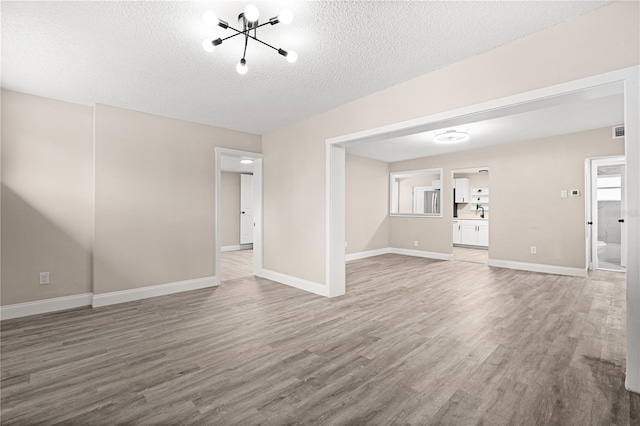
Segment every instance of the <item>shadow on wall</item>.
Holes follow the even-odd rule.
[[[2,217],[2,251],[0,304],[5,305],[92,292],[91,248],[89,231],[86,242],[64,230],[42,211],[35,207],[3,183],[1,187],[2,195],[1,213]],[[39,285],[39,272],[50,272],[50,285]],[[64,198],[60,197],[60,202],[64,202]]]
[[[367,243],[367,247],[372,247],[377,243],[382,240],[388,241],[385,247],[375,247],[378,248],[385,248],[389,246],[388,238],[389,232],[389,217],[387,216],[382,220],[380,224],[376,229],[372,236]]]

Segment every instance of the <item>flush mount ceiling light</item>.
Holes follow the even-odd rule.
[[[242,164],[253,164],[253,160],[252,159],[248,159],[244,158],[246,159],[241,159],[240,162]]]
[[[440,143],[457,143],[467,141],[469,138],[469,134],[463,131],[453,129],[440,133],[436,134],[434,137],[434,141]]]
[[[276,51],[281,55],[285,57],[289,63],[295,63],[297,59],[297,54],[293,51],[286,51],[280,48],[275,47],[257,38],[257,29],[266,25],[275,25],[279,23],[288,24],[293,20],[292,12],[288,9],[283,9],[278,16],[269,19],[268,21],[261,24],[259,22],[259,9],[254,5],[248,5],[238,18],[238,22],[242,26],[242,30],[231,27],[227,22],[218,18],[214,11],[208,10],[204,12],[203,17],[205,24],[212,26],[217,26],[234,31],[236,33],[224,38],[210,39],[205,39],[202,43],[203,49],[208,52],[213,52],[216,46],[220,45],[224,41],[239,35],[244,36],[244,49],[242,57],[240,61],[236,66],[236,71],[243,75],[247,73],[248,69],[246,62],[246,53],[248,40],[252,39]]]

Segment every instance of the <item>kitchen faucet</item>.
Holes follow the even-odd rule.
[[[480,217],[483,218],[485,217],[485,211],[483,206],[477,205],[478,210],[479,209],[483,209],[482,210]]]

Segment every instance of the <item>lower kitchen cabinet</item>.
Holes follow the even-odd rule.
[[[489,226],[487,221],[475,220],[454,220],[453,235],[453,240],[454,244],[458,244],[472,246],[488,247],[489,241]]]

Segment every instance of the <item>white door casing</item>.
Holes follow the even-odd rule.
[[[221,226],[220,219],[221,169],[222,157],[251,158],[254,160],[253,174],[253,188],[257,193],[253,196],[258,200],[253,207],[253,222],[254,226],[253,237],[253,268],[254,275],[261,277],[263,274],[263,250],[262,245],[263,241],[262,228],[263,224],[262,211],[262,154],[259,153],[215,147],[215,205],[214,209],[215,221],[215,265],[216,283],[220,285],[220,276],[221,240],[220,235]]]

